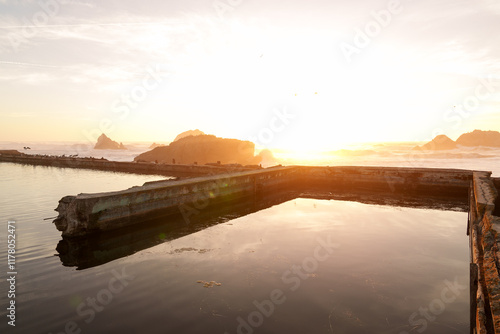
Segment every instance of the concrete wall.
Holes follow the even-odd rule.
[[[471,333],[500,333],[500,219],[498,215],[500,179],[493,179],[490,172],[449,169],[367,167],[314,167],[297,166],[293,167],[282,167],[173,181],[157,181],[147,183],[143,186],[116,192],[67,196],[61,200],[57,209],[59,216],[54,222],[65,237],[83,236],[89,233],[115,229],[140,223],[144,217],[150,218],[173,213],[179,214],[188,222],[193,213],[224,205],[225,201],[233,201],[253,196],[255,198],[274,192],[291,191],[296,193],[291,198],[299,197],[301,193],[319,190],[331,193],[341,193],[351,191],[365,191],[374,197],[378,194],[389,193],[399,195],[414,194],[424,202],[426,198],[438,195],[469,201],[469,215],[467,231],[470,237],[471,261]]]
[[[93,194],[81,194],[77,196],[67,196],[60,200],[57,210],[60,214],[54,222],[64,236],[79,236],[94,232],[115,229],[138,223],[143,219],[172,213],[181,214],[187,219],[200,208],[207,209],[227,200],[232,200],[286,189],[298,193],[318,190],[336,192],[360,190],[406,194],[414,192],[420,194],[434,195],[439,191],[449,196],[462,196],[465,200],[472,175],[471,171],[428,169],[380,168],[374,167],[312,167],[297,166],[270,168],[262,170],[233,173],[173,181],[159,181],[147,183],[142,186],[116,192]]]
[[[278,192],[270,194],[265,193],[261,196],[253,196],[225,202],[221,205],[211,206],[210,211],[190,204],[195,211],[189,211],[186,217],[182,215],[173,215],[166,217],[160,217],[146,221],[140,224],[140,228],[133,225],[116,230],[106,231],[89,236],[79,238],[63,237],[58,244],[56,249],[63,265],[83,269],[100,265],[133,254],[138,251],[150,248],[166,241],[177,239],[227,220],[227,217],[237,218],[272,207],[288,201],[294,199],[293,192]]]
[[[470,199],[471,201],[469,219],[469,233],[471,245],[471,332],[486,334],[487,333],[500,333],[500,277],[499,272],[500,218],[494,214],[498,193],[494,181],[487,172],[474,172]]]
[[[308,187],[328,187],[333,191],[342,191],[356,189],[372,192],[377,191],[428,195],[433,192],[447,196],[467,198],[468,190],[472,177],[472,171],[468,170],[450,169],[418,168],[378,167],[363,167],[338,166],[334,167],[300,167],[303,171],[305,178],[305,185]]]
[[[68,168],[88,169],[143,174],[188,177],[204,175],[221,174],[232,172],[250,170],[254,170],[257,168],[230,166],[189,165],[171,164],[139,163],[135,162],[122,162],[110,161],[103,159],[56,157],[28,155],[24,154],[20,155],[0,154],[0,162],[12,162],[16,163]]]
[[[185,215],[188,219],[191,212],[214,205],[227,200],[259,195],[261,191],[274,191],[291,183],[297,178],[297,169],[290,167],[279,167],[260,171],[251,171],[173,181],[150,182],[140,187],[134,187],[123,191],[94,194],[81,194],[77,196],[66,196],[60,201],[57,209],[59,216],[54,222],[64,236],[79,236],[94,232],[115,229],[141,221],[137,218],[150,218],[160,215],[175,213]]]

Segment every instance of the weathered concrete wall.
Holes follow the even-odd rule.
[[[418,168],[376,167],[365,167],[337,166],[335,167],[300,167],[303,171],[305,178],[305,185],[308,187],[328,187],[336,191],[341,191],[357,189],[372,192],[376,191],[419,194],[428,195],[433,192],[441,195],[467,198],[468,191],[472,177],[472,171],[468,170],[452,169]]]
[[[94,194],[81,194],[77,196],[66,196],[60,201],[57,209],[59,216],[54,222],[64,236],[76,236],[83,235],[93,232],[115,229],[133,224],[140,217],[153,217],[161,214],[176,213],[189,216],[190,212],[198,207],[206,207],[205,202],[214,205],[221,201],[257,195],[264,189],[268,190],[286,186],[296,179],[297,169],[290,167],[280,167],[259,171],[251,171],[173,181],[160,181],[147,183],[140,187],[135,187],[122,191]]]
[[[219,174],[256,169],[256,168],[229,166],[190,165],[170,164],[141,163],[135,162],[122,162],[110,161],[103,159],[57,157],[39,156],[23,154],[22,155],[0,154],[0,162],[12,162],[16,163],[36,165],[56,167],[86,169],[99,170],[153,175],[176,176],[193,176]]]
[[[151,217],[172,213],[180,213],[188,218],[200,207],[207,208],[206,202],[213,206],[226,199],[242,198],[251,195],[259,196],[265,192],[271,192],[279,188],[297,192],[298,193],[318,189],[334,192],[351,191],[358,189],[374,192],[389,192],[405,194],[413,192],[431,194],[439,191],[456,196],[462,196],[466,200],[467,189],[472,178],[472,172],[455,170],[387,168],[365,167],[312,167],[297,166],[269,168],[262,170],[232,173],[174,181],[159,181],[147,183],[143,186],[116,192],[93,194],[81,194],[77,196],[67,196],[60,200],[57,210],[59,215],[55,222],[57,228],[66,236],[84,235],[93,232],[115,229],[140,222],[138,218]]]
[[[494,216],[500,217],[500,195],[498,195],[495,203],[495,207],[493,213]],[[500,194],[500,178],[492,178],[492,180],[495,186],[497,193]]]
[[[491,173],[483,172],[474,172],[471,194],[471,201],[469,219],[469,234],[471,241],[471,268],[477,268],[477,286],[473,275],[471,275],[471,333],[474,329],[478,333],[500,333],[500,278],[499,271],[500,217],[494,215],[495,206],[498,196],[498,192],[495,186],[494,180],[490,177]]]
[[[222,205],[212,206],[210,210],[204,210],[198,207],[200,210],[188,213],[188,222],[183,215],[172,215],[168,217],[159,217],[140,224],[140,228],[133,225],[118,230],[106,231],[90,236],[75,238],[63,237],[58,244],[56,249],[63,265],[74,267],[78,270],[96,266],[133,254],[138,251],[144,250],[166,241],[177,239],[227,220],[227,217],[236,218],[260,211],[296,198],[294,194],[286,191],[279,191],[272,193],[265,193],[261,196],[253,196],[227,201]],[[193,205],[194,209],[198,208]]]
[[[365,191],[373,196],[384,193],[401,194],[413,194],[423,200],[438,194],[469,202],[469,218],[467,232],[470,236],[471,260],[471,333],[500,333],[500,219],[498,212],[500,205],[500,179],[491,178],[491,172],[485,172],[449,169],[367,167],[315,167],[295,166],[282,167],[173,181],[160,181],[150,182],[141,187],[135,187],[122,191],[97,194],[81,194],[77,196],[66,196],[61,200],[57,209],[59,216],[54,222],[64,237],[82,236],[93,232],[111,230],[140,223],[143,217],[151,218],[170,213],[176,213],[188,220],[193,212],[223,205],[225,201],[235,201],[252,196],[259,197],[271,192],[286,190],[294,192],[293,198],[305,192],[321,189],[329,194],[356,190]],[[75,261],[73,256],[68,256],[70,264]]]

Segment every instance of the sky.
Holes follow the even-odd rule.
[[[332,0],[288,1],[266,0],[104,0],[0,0],[0,141],[65,141],[94,142],[102,132],[118,142],[170,142],[181,132],[194,128],[221,137],[251,140],[259,146],[298,149],[336,149],[353,142],[424,141],[442,133],[455,140],[460,134],[476,129],[500,131],[500,3],[496,0],[396,0],[386,1],[370,0],[342,1]]]

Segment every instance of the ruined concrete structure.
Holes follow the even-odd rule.
[[[57,209],[59,216],[55,221],[57,228],[63,232],[63,236],[80,236],[95,232],[114,229],[141,222],[141,218],[173,213],[185,215],[189,213],[189,205],[193,206],[200,201],[208,201],[211,206],[224,201],[258,195],[264,192],[287,191],[294,191],[298,193],[319,191],[340,192],[356,190],[370,192],[389,192],[408,195],[442,196],[466,199],[473,172],[465,170],[454,170],[411,168],[369,167],[315,167],[295,166],[293,167],[280,167],[187,179],[150,182],[140,186],[121,191],[95,194],[82,194],[75,196],[66,196],[61,200]]]
[[[298,197],[307,197],[331,199],[346,199],[383,204],[417,206],[468,211],[469,215],[466,232],[469,236],[471,253],[470,258],[470,323],[471,333],[500,333],[500,178],[492,178],[490,172],[450,169],[371,167],[317,167],[295,166],[251,170],[218,168],[209,166],[169,165],[178,168],[177,172],[203,176],[186,179],[149,182],[141,186],[121,191],[95,194],[82,194],[61,198],[57,210],[59,214],[54,223],[64,236],[58,248],[64,265],[77,265],[83,268],[108,261],[114,257],[93,259],[94,255],[104,253],[91,251],[81,245],[96,247],[93,243],[108,230],[122,231],[113,237],[102,237],[99,246],[103,243],[120,244],[122,240],[130,240],[121,252],[127,254],[151,245],[151,241],[131,236],[146,232],[153,225],[148,225],[147,220],[165,215],[174,215],[180,218],[171,222],[182,220],[186,222],[205,220],[207,212],[240,208],[256,210]],[[68,160],[63,159],[50,162],[60,167],[89,168],[98,168],[110,170],[121,168],[128,171],[157,174],[160,165],[151,164],[121,163],[106,161]],[[44,160],[4,154],[0,156],[0,161],[7,161],[37,164],[44,164]],[[140,227],[144,225],[146,229],[129,230],[134,226]],[[255,198],[267,200],[256,205]],[[114,256],[120,252],[107,252]]]
[[[82,236],[90,233],[115,229],[141,222],[140,218],[151,218],[159,215],[174,214],[181,214],[187,216],[198,206],[198,202],[209,201],[214,205],[224,200],[242,198],[254,193],[264,186],[269,187],[279,186],[291,180],[296,171],[294,168],[282,167],[263,171],[252,171],[172,181],[163,181],[149,182],[140,187],[135,187],[122,191],[94,194],[81,194],[77,196],[67,196],[60,200],[59,205],[56,210],[60,214],[54,222],[58,230],[62,231],[63,236]]]
[[[256,169],[260,168],[257,166],[247,166],[247,167],[231,165],[232,166],[224,165],[217,166],[201,165],[161,164],[133,162],[123,162],[111,161],[104,159],[72,157],[48,156],[33,155],[21,153],[17,154],[9,152],[0,151],[0,162],[11,162],[15,163],[56,167],[98,170],[153,175],[159,175],[179,177],[188,177],[212,174],[217,174]]]
[[[333,194],[345,194],[353,191],[379,197],[383,194],[392,194],[398,197],[406,196],[409,201],[422,202],[429,200],[442,203],[446,209],[446,199],[451,200],[451,208],[464,204],[469,211],[467,232],[470,236],[471,258],[471,310],[470,315],[471,333],[500,333],[500,255],[499,251],[500,237],[500,212],[498,190],[500,179],[491,178],[491,173],[465,170],[419,168],[362,167],[315,167],[296,166],[292,167],[281,167],[172,181],[159,181],[117,192],[68,196],[61,200],[57,209],[59,216],[54,222],[63,235],[72,237],[141,223],[141,218],[167,214],[182,215],[187,222],[201,211],[219,206],[226,201],[230,201],[277,192],[295,191],[295,195],[287,197],[288,199],[300,196],[326,196],[331,199]]]
[[[490,177],[491,173],[487,172],[474,172],[470,195],[470,207],[468,225],[468,234],[470,238],[471,254],[471,333],[474,328],[478,334],[493,333],[500,333],[500,255],[499,251],[500,239],[500,200],[499,193],[500,179],[494,179]]]

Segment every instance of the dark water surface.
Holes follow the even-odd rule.
[[[468,242],[466,234],[467,213],[371,205],[354,202],[297,198],[242,217],[220,217],[218,224],[178,235],[172,240],[167,218],[164,227],[156,227],[158,244],[123,257],[106,255],[107,262],[86,269],[63,265],[55,249],[62,238],[51,222],[42,218],[56,216],[54,209],[62,196],[79,193],[122,189],[160,178],[118,173],[14,165],[2,163],[0,167],[1,246],[0,273],[2,280],[0,287],[0,333],[315,333],[468,333]],[[7,325],[6,309],[8,287],[5,280],[7,270],[6,239],[8,218],[17,220],[16,330]],[[99,257],[101,251],[94,249],[92,256]]]

